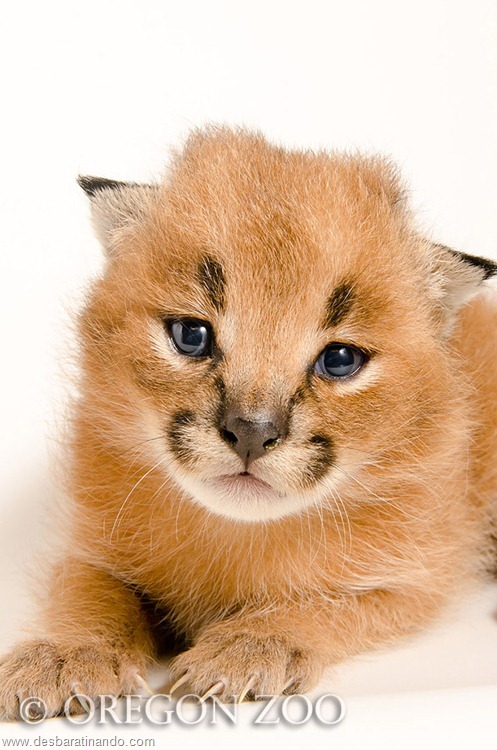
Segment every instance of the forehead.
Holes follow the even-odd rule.
[[[205,141],[189,149],[178,161],[163,191],[163,202],[155,221],[167,241],[160,246],[160,253],[168,256],[166,262],[177,270],[175,277],[180,286],[196,284],[202,297],[204,291],[218,310],[228,305],[233,313],[247,311],[248,298],[252,315],[258,310],[270,317],[272,308],[283,303],[288,307],[324,315],[329,299],[333,308],[348,303],[352,313],[351,299],[377,297],[377,304],[396,286],[400,286],[406,270],[404,224],[395,208],[398,188],[390,168],[381,161],[341,156],[287,152],[270,146],[261,139],[234,138],[230,141]]]

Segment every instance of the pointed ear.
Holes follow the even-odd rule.
[[[483,282],[497,274],[497,263],[488,259],[470,255],[450,248],[441,244],[430,243],[433,263],[432,267],[435,295],[442,304],[443,308],[443,316],[446,330],[450,330],[460,308],[468,302],[481,291]]]
[[[158,185],[125,182],[90,176],[78,176],[77,181],[86,194],[90,198],[92,223],[95,234],[109,256],[116,251],[119,242],[119,233],[128,226],[146,218],[148,214],[154,197],[158,191]]]

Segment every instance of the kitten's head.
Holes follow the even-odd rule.
[[[394,168],[381,159],[323,153],[291,152],[272,146],[255,133],[214,129],[194,134],[161,185],[139,185],[82,177],[79,182],[91,198],[94,227],[109,256],[104,277],[97,285],[81,322],[86,348],[87,392],[94,400],[109,443],[138,448],[189,497],[214,512],[240,520],[259,521],[302,511],[313,504],[335,504],[365,492],[361,471],[381,471],[394,456],[416,458],[438,437],[441,416],[452,393],[452,361],[445,341],[459,309],[497,268],[490,262],[463,255],[421,239],[413,229]]]

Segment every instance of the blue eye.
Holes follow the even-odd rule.
[[[365,363],[367,359],[367,355],[358,349],[354,347],[338,343],[327,346],[320,355],[315,365],[315,371],[317,374],[330,379],[342,379],[350,377],[359,371],[359,370]]]
[[[205,357],[210,356],[212,348],[212,330],[208,322],[193,319],[176,319],[168,323],[169,333],[177,351],[186,356],[193,357]]]

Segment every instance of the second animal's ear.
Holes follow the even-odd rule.
[[[443,305],[443,316],[446,329],[450,330],[460,308],[480,292],[483,282],[497,274],[497,263],[491,260],[454,250],[444,245],[431,243],[432,266],[435,295]]]
[[[120,232],[128,226],[146,218],[154,197],[158,191],[158,186],[154,185],[123,182],[104,178],[88,176],[78,176],[78,183],[90,199],[92,222],[95,233],[107,253],[111,256],[118,248]]]

